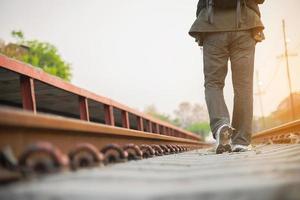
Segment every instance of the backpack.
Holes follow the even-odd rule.
[[[237,4],[238,0],[213,0],[214,7],[222,9],[233,9],[237,7]]]
[[[245,6],[246,5],[245,0],[199,0],[197,8],[197,18],[198,16],[198,15],[203,8],[206,8],[207,10],[207,21],[211,24],[213,24],[214,19],[214,9],[236,9],[236,26],[239,27],[240,27],[241,18],[240,20],[241,14],[241,4],[242,2]]]
[[[235,9],[237,6],[238,0],[212,0],[212,5],[214,8],[225,9]],[[203,8],[206,8],[209,1],[207,0],[200,0],[198,1],[197,10],[197,17],[198,15]]]

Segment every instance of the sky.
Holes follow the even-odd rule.
[[[188,34],[188,30],[195,19],[197,0],[47,0],[0,0],[0,38],[6,42],[14,42],[9,33],[13,30],[23,30],[26,39],[35,39],[52,43],[57,47],[61,56],[72,65],[72,83],[76,85],[134,108],[143,111],[146,106],[154,104],[160,112],[172,115],[180,102],[187,101],[193,103],[205,104],[204,96],[202,51]],[[266,38],[264,42],[257,45],[256,54],[255,68],[259,73],[260,85],[263,91],[262,99],[265,115],[275,110],[282,99],[288,95],[288,86],[284,59],[277,58],[283,53],[282,19],[286,19],[286,27],[288,38],[288,47],[291,54],[298,54],[298,56],[290,57],[290,63],[293,91],[300,91],[300,27],[299,0],[267,0],[261,7]],[[233,95],[230,71],[226,80],[224,92],[227,105],[232,110]],[[261,115],[257,94],[255,95],[254,112],[256,116]],[[255,82],[255,92],[257,92],[257,86]]]

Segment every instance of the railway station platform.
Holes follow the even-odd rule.
[[[7,200],[40,200],[44,199],[67,200],[75,200],[80,199],[93,200],[100,199],[111,200],[120,199],[124,200],[128,199],[132,200],[153,199],[188,200],[205,199],[209,200],[218,199],[228,200],[239,199],[263,200],[273,199],[280,200],[284,199],[295,200],[300,199],[300,144],[267,144],[254,146],[253,151],[242,153],[232,153],[217,155],[209,148],[176,154],[168,155],[102,167],[79,170],[74,172],[66,172],[42,177],[34,178],[5,186],[0,188],[0,199]]]

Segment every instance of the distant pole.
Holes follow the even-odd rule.
[[[264,113],[262,101],[262,94],[263,94],[260,87],[260,83],[259,74],[258,70],[256,70],[256,75],[257,87],[258,91],[257,94],[259,98],[260,109],[261,111],[262,118],[263,124],[263,128],[266,128],[266,125]]]
[[[285,20],[282,20],[283,32],[284,39],[285,55],[286,65],[288,80],[290,96],[290,105],[292,117],[292,120],[295,120],[296,119],[294,105],[294,101],[292,93],[292,87],[290,75],[289,62],[289,57],[287,44],[286,33],[285,24]]]

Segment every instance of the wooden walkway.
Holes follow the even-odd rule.
[[[0,199],[11,200],[21,199],[40,200],[46,199],[65,200],[74,200],[81,199],[92,200],[101,199],[110,200],[120,199],[124,200],[159,199],[181,200],[204,199],[221,199],[225,200],[242,199],[256,200],[267,199],[281,199],[300,200],[300,144],[290,145],[256,145],[255,150],[245,153],[234,153],[230,154],[216,155],[208,149],[199,150],[178,154],[170,155],[137,161],[113,165],[107,167],[82,170],[75,172],[67,172],[35,179],[0,187]]]

